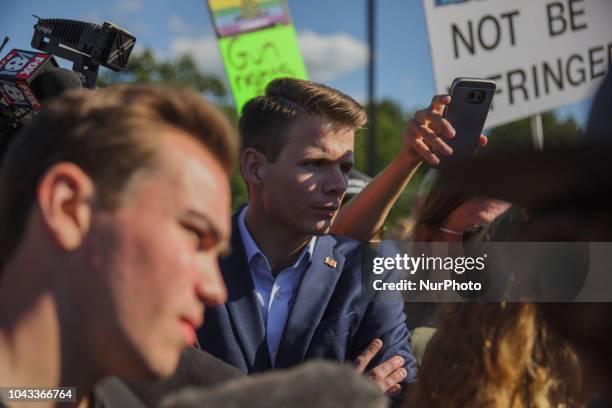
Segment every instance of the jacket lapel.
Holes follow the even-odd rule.
[[[237,222],[239,211],[233,217],[231,242],[232,252],[229,256],[219,261],[228,291],[228,299],[226,306],[231,318],[234,330],[238,337],[250,372],[262,371],[271,367],[265,334],[265,328],[259,305],[254,290],[254,286]]]
[[[334,247],[337,241],[331,235],[324,235],[317,238],[311,264],[305,272],[281,339],[275,363],[275,367],[279,368],[292,366],[302,361],[315,330],[321,319],[333,292],[337,281],[340,276],[345,259],[342,255],[334,252]]]

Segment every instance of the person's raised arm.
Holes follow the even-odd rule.
[[[363,242],[369,241],[382,227],[391,209],[423,160],[435,166],[439,163],[438,154],[449,156],[453,150],[444,142],[444,138],[451,138],[455,137],[455,131],[448,121],[442,117],[443,109],[450,101],[450,95],[435,95],[429,107],[416,112],[415,116],[407,124],[403,134],[404,147],[385,169],[380,173],[355,197],[340,209],[331,228],[331,233],[350,237]],[[487,142],[486,137],[481,135],[479,145],[484,146]]]

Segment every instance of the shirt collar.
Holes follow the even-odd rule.
[[[267,259],[261,251],[253,239],[246,225],[245,219],[248,206],[245,206],[240,213],[238,217],[238,225],[242,240],[244,245],[247,261],[250,265],[252,259],[258,255],[262,256],[267,261]],[[310,240],[303,250],[293,266],[291,267],[295,267],[304,261],[304,262],[309,261],[312,257],[316,240],[316,236],[312,236]]]

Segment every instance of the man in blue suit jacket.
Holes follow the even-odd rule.
[[[249,204],[233,217],[232,254],[221,260],[221,268],[228,290],[228,301],[224,306],[206,309],[205,323],[197,335],[203,349],[248,373],[291,366],[313,358],[325,358],[342,362],[358,360],[369,362],[368,372],[384,392],[395,393],[400,389],[399,383],[412,381],[416,375],[415,361],[409,348],[409,333],[406,327],[402,296],[384,293],[384,299],[366,289],[362,281],[371,275],[371,271],[361,271],[362,256],[360,243],[328,233],[347,187],[348,174],[353,165],[354,130],[366,122],[364,107],[339,91],[311,82],[284,78],[270,82],[265,96],[254,98],[244,108],[240,123],[242,142],[240,165],[249,193]],[[364,356],[364,349],[378,345],[380,349],[373,358]]]

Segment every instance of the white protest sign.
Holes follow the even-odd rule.
[[[437,93],[446,93],[455,77],[489,78],[496,81],[498,89],[485,127],[491,127],[581,100],[595,93],[612,62],[612,0],[423,0],[428,29],[436,89]]]

